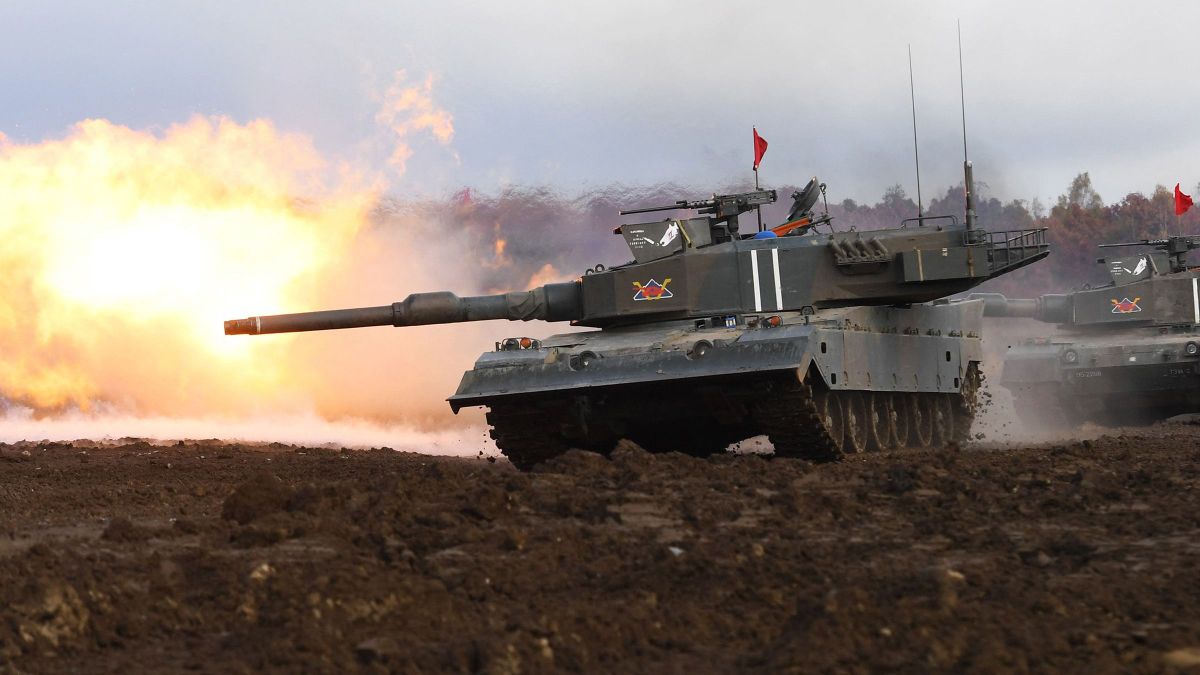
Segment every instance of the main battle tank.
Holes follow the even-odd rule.
[[[1028,299],[1009,299],[997,294],[973,294],[968,297],[985,301],[985,316],[1025,318],[1059,325],[1055,337],[1032,338],[1009,348],[1000,383],[1012,392],[1016,411],[1024,423],[1035,428],[1071,428],[1087,421],[1108,426],[1147,424],[1179,414],[1200,411],[1200,268],[1188,268],[1187,253],[1200,245],[1200,237],[1180,236],[1164,239],[1105,245],[1100,247],[1148,247],[1150,251],[1098,259],[1112,279],[1104,286]]]
[[[247,318],[225,322],[226,334],[264,334],[383,325],[404,326],[497,319],[559,321],[594,329],[540,338],[508,337],[478,359],[448,401],[453,410],[484,405],[497,447],[520,469],[577,447],[607,452],[619,438],[629,438],[651,451],[677,451],[704,456],[745,438],[767,434],[778,455],[828,461],[869,449],[965,442],[972,422],[981,353],[982,302],[933,302],[1038,260],[1049,254],[1042,229],[990,233],[976,228],[968,163],[966,223],[952,216],[915,218],[888,230],[834,231],[829,214],[815,215],[812,209],[826,187],[815,179],[797,193],[786,222],[769,230],[740,235],[738,217],[776,200],[776,191],[764,190],[621,212],[622,216],[653,211],[695,211],[695,215],[618,226],[635,260],[606,269],[599,265],[574,282],[550,284],[523,292],[461,298],[449,292],[419,293],[388,306]]]

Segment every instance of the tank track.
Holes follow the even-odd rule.
[[[519,470],[528,471],[539,463],[565,453],[570,447],[565,438],[555,430],[547,428],[547,418],[546,411],[534,405],[529,409],[504,406],[493,406],[485,415],[490,427],[490,435],[503,455]]]
[[[818,462],[837,461],[843,457],[840,439],[835,439],[818,406],[813,386],[801,383],[775,390],[768,399],[759,401],[753,406],[753,417],[760,430],[768,437],[774,446],[776,456],[805,459]]]
[[[801,383],[778,386],[768,399],[757,401],[753,408],[754,421],[775,447],[776,456],[803,459],[816,462],[839,461],[847,455],[867,450],[874,451],[915,447],[945,447],[953,444],[961,446],[969,442],[978,402],[977,397],[983,378],[976,364],[971,364],[957,394],[902,393],[897,395],[908,397],[907,408],[914,411],[923,402],[923,410],[935,412],[932,437],[926,436],[924,443],[915,429],[919,422],[910,419],[902,439],[894,428],[890,429],[888,443],[883,443],[873,435],[865,420],[855,420],[849,413],[854,400],[870,402],[875,393],[850,390],[827,391],[819,381],[812,385]],[[841,416],[840,420],[832,420],[830,415]]]
[[[983,383],[983,376],[976,363],[970,363],[964,381],[960,390],[960,394],[954,397],[953,420],[954,427],[952,435],[953,442],[961,447],[971,440],[971,430],[979,405],[978,395]]]
[[[769,382],[767,387],[756,387],[747,408],[749,423],[723,433],[743,432],[742,438],[764,433],[775,448],[775,456],[819,462],[837,462],[849,454],[892,449],[939,447],[967,444],[977,406],[977,394],[983,378],[975,364],[971,364],[958,393],[872,392],[849,390],[829,391],[815,373],[807,382],[786,379]],[[494,404],[486,414],[491,436],[500,450],[516,468],[525,471],[574,447],[608,452],[622,433],[652,452],[677,451],[703,457],[722,451],[729,440],[689,426],[605,431],[606,413],[577,411],[564,401],[530,399],[516,404]],[[873,413],[881,397],[892,397],[882,415]],[[906,417],[901,425],[896,415]],[[890,422],[878,424],[890,415]]]

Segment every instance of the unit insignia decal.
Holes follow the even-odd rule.
[[[1136,276],[1140,275],[1147,269],[1147,261],[1144,256],[1139,259],[1133,270],[1129,270],[1128,268],[1122,267],[1126,273]]]
[[[673,297],[673,293],[667,288],[671,281],[671,278],[666,278],[660,283],[652,278],[644,284],[639,282],[633,282],[633,286],[637,289],[633,299],[634,301],[655,300],[667,299]]]
[[[1134,313],[1142,311],[1139,305],[1140,296],[1130,300],[1127,296],[1121,300],[1111,299],[1113,306],[1112,313],[1117,314],[1123,314]]]

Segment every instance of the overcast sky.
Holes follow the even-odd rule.
[[[164,127],[198,114],[271,119],[282,129],[310,135],[324,154],[384,170],[392,142],[374,118],[394,71],[405,69],[415,82],[434,74],[433,98],[453,116],[456,135],[449,147],[418,136],[405,178],[393,181],[393,192],[443,194],[466,185],[491,191],[504,184],[550,184],[571,193],[609,184],[685,183],[700,188],[749,175],[752,123],[771,144],[761,172],[766,181],[801,183],[815,173],[829,184],[831,199],[874,200],[893,182],[914,190],[906,45],[912,43],[924,188],[929,193],[960,181],[961,152],[955,22],[963,21],[968,139],[977,174],[1000,198],[1054,198],[1079,171],[1088,170],[1106,202],[1156,184],[1200,183],[1200,139],[1195,125],[1200,93],[1195,75],[1200,2],[754,2],[429,2],[65,2],[0,0],[0,131],[19,143],[59,137],[77,120],[99,117],[136,128]]]

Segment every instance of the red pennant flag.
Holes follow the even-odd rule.
[[[1179,183],[1176,184],[1174,193],[1175,197],[1175,214],[1179,216],[1185,213],[1193,205],[1193,201],[1191,197],[1181,192]]]
[[[754,161],[753,166],[754,170],[758,169],[762,158],[767,150],[768,145],[767,141],[758,134],[756,128],[752,127],[753,131],[754,153]]]

